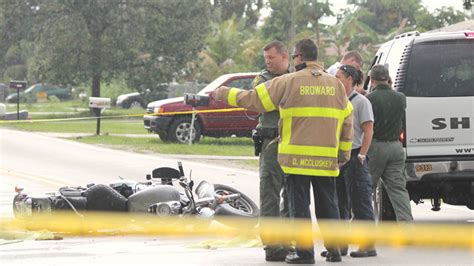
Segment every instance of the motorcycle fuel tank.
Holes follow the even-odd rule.
[[[161,202],[174,201],[180,201],[180,195],[177,189],[171,186],[167,185],[160,185],[152,187],[140,191],[132,195],[128,199],[128,210],[131,212],[147,212],[149,207],[154,204]]]

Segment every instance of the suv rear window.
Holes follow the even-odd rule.
[[[414,44],[411,54],[404,88],[404,92],[407,96],[422,97],[439,97],[474,96],[474,40],[450,40],[448,41],[442,41]]]

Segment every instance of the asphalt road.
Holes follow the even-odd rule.
[[[148,155],[119,151],[18,131],[0,129],[0,216],[11,216],[11,203],[14,193],[14,186],[19,185],[32,192],[40,192],[53,191],[62,185],[84,185],[88,183],[106,183],[117,180],[118,176],[141,181],[154,168],[162,166],[177,167],[177,160],[168,158],[164,155]],[[211,265],[266,265],[260,247],[247,248],[245,243],[235,243],[225,248],[190,248],[189,246],[205,240],[192,238],[136,237],[103,237],[99,238],[81,237],[68,237],[60,241],[26,241],[0,245],[0,264],[5,265],[81,265],[89,263],[102,263],[108,265],[127,265],[139,261],[146,264]],[[378,247],[379,257],[364,259],[344,258],[343,265],[425,265],[474,265],[474,251],[464,250],[410,247],[404,248]],[[258,204],[258,175],[256,171],[249,171],[182,160],[186,174],[192,169],[192,175],[196,182],[201,179],[233,186],[248,195]],[[474,223],[474,212],[464,207],[443,205],[441,212],[431,212],[429,204],[413,206],[414,218],[419,221],[446,222],[469,224]],[[319,242],[315,248],[317,253],[324,249]],[[317,258],[316,264],[326,263],[322,258]]]

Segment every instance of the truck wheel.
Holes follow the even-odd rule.
[[[396,217],[395,212],[392,205],[385,188],[382,181],[380,179],[377,184],[376,189],[374,195],[374,206],[375,218],[379,221],[396,221]]]
[[[168,132],[168,140],[171,142],[176,142],[185,144],[189,143],[189,136],[191,124],[191,117],[179,117],[172,123]],[[199,142],[201,135],[201,127],[197,119],[194,123],[194,128],[191,134],[192,138],[192,142]]]

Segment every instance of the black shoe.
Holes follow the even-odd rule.
[[[281,262],[285,261],[285,259],[288,253],[288,250],[283,248],[277,248],[279,249],[275,249],[265,250],[265,260],[271,262],[281,261]]]
[[[340,255],[342,256],[346,256],[348,253],[348,246],[344,246],[346,247],[340,248]],[[328,251],[326,250],[324,251],[323,251],[319,254],[323,257],[327,257]]]
[[[367,249],[359,249],[356,251],[351,252],[350,255],[352,257],[358,258],[371,257],[377,256],[377,253],[375,249],[374,248],[371,248]]]
[[[292,253],[288,255],[287,254],[285,261],[288,264],[315,264],[315,259],[313,258],[303,258],[299,257],[296,253]]]
[[[326,261],[331,262],[341,262],[342,260],[341,253],[339,253],[339,250],[335,249],[337,250],[332,251],[328,251],[328,253],[326,255]]]

